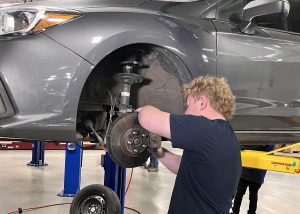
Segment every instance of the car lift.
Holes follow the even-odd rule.
[[[121,214],[124,214],[125,193],[126,179],[126,168],[120,166],[113,162],[109,156],[107,152],[104,157],[104,168],[105,172],[104,181],[104,185],[112,189],[118,196],[120,200],[121,206]]]
[[[71,197],[75,196],[80,189],[81,168],[82,164],[82,149],[75,143],[67,143],[66,146],[65,167],[64,184],[64,189],[56,195],[63,197]],[[124,212],[125,191],[126,181],[126,168],[120,166],[114,163],[111,159],[107,153],[106,153],[104,157],[104,168],[105,172],[104,181],[104,185],[110,188],[115,191],[118,196],[120,200],[121,206],[121,214],[125,213]],[[82,141],[77,142],[82,145]]]
[[[72,142],[66,143],[65,164],[64,183],[64,187],[62,191],[57,194],[58,196],[65,197],[72,197],[76,195],[76,194],[80,189],[81,172],[82,160],[82,156],[83,152],[79,145],[83,146],[83,141],[79,141],[77,142]]]
[[[279,155],[275,153],[291,148],[295,147],[300,145],[300,142],[294,144],[278,149],[268,152],[257,151],[249,150],[245,150],[241,151],[242,162],[242,166],[244,167],[260,169],[281,172],[295,174],[300,174],[300,158],[298,157],[286,156]]]

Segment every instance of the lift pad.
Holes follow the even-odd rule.
[[[300,145],[300,142],[285,147],[268,152],[257,151],[251,150],[245,150],[241,151],[242,162],[242,166],[244,167],[268,170],[281,172],[295,174],[300,174],[300,158],[298,157],[287,156],[281,155],[276,154],[277,152]]]

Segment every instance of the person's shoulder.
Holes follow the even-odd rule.
[[[211,121],[207,118],[203,116],[191,115],[180,115],[172,114],[171,113],[170,118],[175,119],[189,121],[196,121],[200,122],[201,121],[209,122]]]
[[[209,121],[208,130],[212,135],[217,135],[219,134],[223,136],[223,137],[228,136],[231,138],[233,135],[231,134],[235,132],[234,131],[229,122],[229,121],[222,119],[214,119]]]

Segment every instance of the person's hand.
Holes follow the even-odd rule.
[[[157,135],[153,133],[149,133],[149,141],[148,150],[155,150],[160,148],[161,146],[161,136]]]
[[[149,135],[149,140],[148,151],[158,157],[158,158],[163,156],[163,148],[161,146],[161,136],[151,133]]]

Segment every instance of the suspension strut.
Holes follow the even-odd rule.
[[[120,98],[119,105],[119,115],[133,111],[132,108],[129,103],[130,101],[130,96],[131,86],[134,84],[143,82],[143,78],[140,74],[132,73],[139,69],[147,67],[140,62],[138,61],[125,61],[121,63],[122,67],[122,73],[118,73],[113,76],[114,80],[116,80],[121,86]],[[107,132],[104,139],[101,137],[93,127],[94,125],[92,121],[88,120],[84,122],[84,124],[88,130],[94,133],[95,137],[96,137],[98,142],[96,146],[93,146],[93,148],[96,147],[96,148],[101,145],[105,148],[106,148],[106,142]],[[110,120],[107,129],[108,131],[109,129],[111,121],[112,123],[111,119],[114,113],[113,108],[110,112]]]
[[[112,160],[121,166],[126,167],[133,167],[138,166],[144,163],[148,158],[150,154],[147,150],[147,146],[149,143],[149,134],[147,130],[143,129],[140,125],[138,121],[138,113],[134,112],[132,108],[129,104],[130,98],[131,86],[134,84],[143,82],[143,77],[135,72],[136,70],[145,66],[141,63],[137,61],[126,61],[121,63],[123,67],[123,72],[114,75],[113,77],[118,83],[121,89],[120,94],[118,117],[108,124],[106,139],[106,144],[107,150]]]
[[[140,83],[143,81],[143,77],[141,75],[134,73],[137,69],[144,67],[144,66],[141,62],[135,61],[125,61],[121,63],[121,64],[123,68],[123,72],[122,73],[118,73],[113,76],[114,80],[115,80],[121,85],[121,89],[119,107],[119,112],[121,113],[132,112],[132,108],[129,104],[131,87],[133,84]]]

